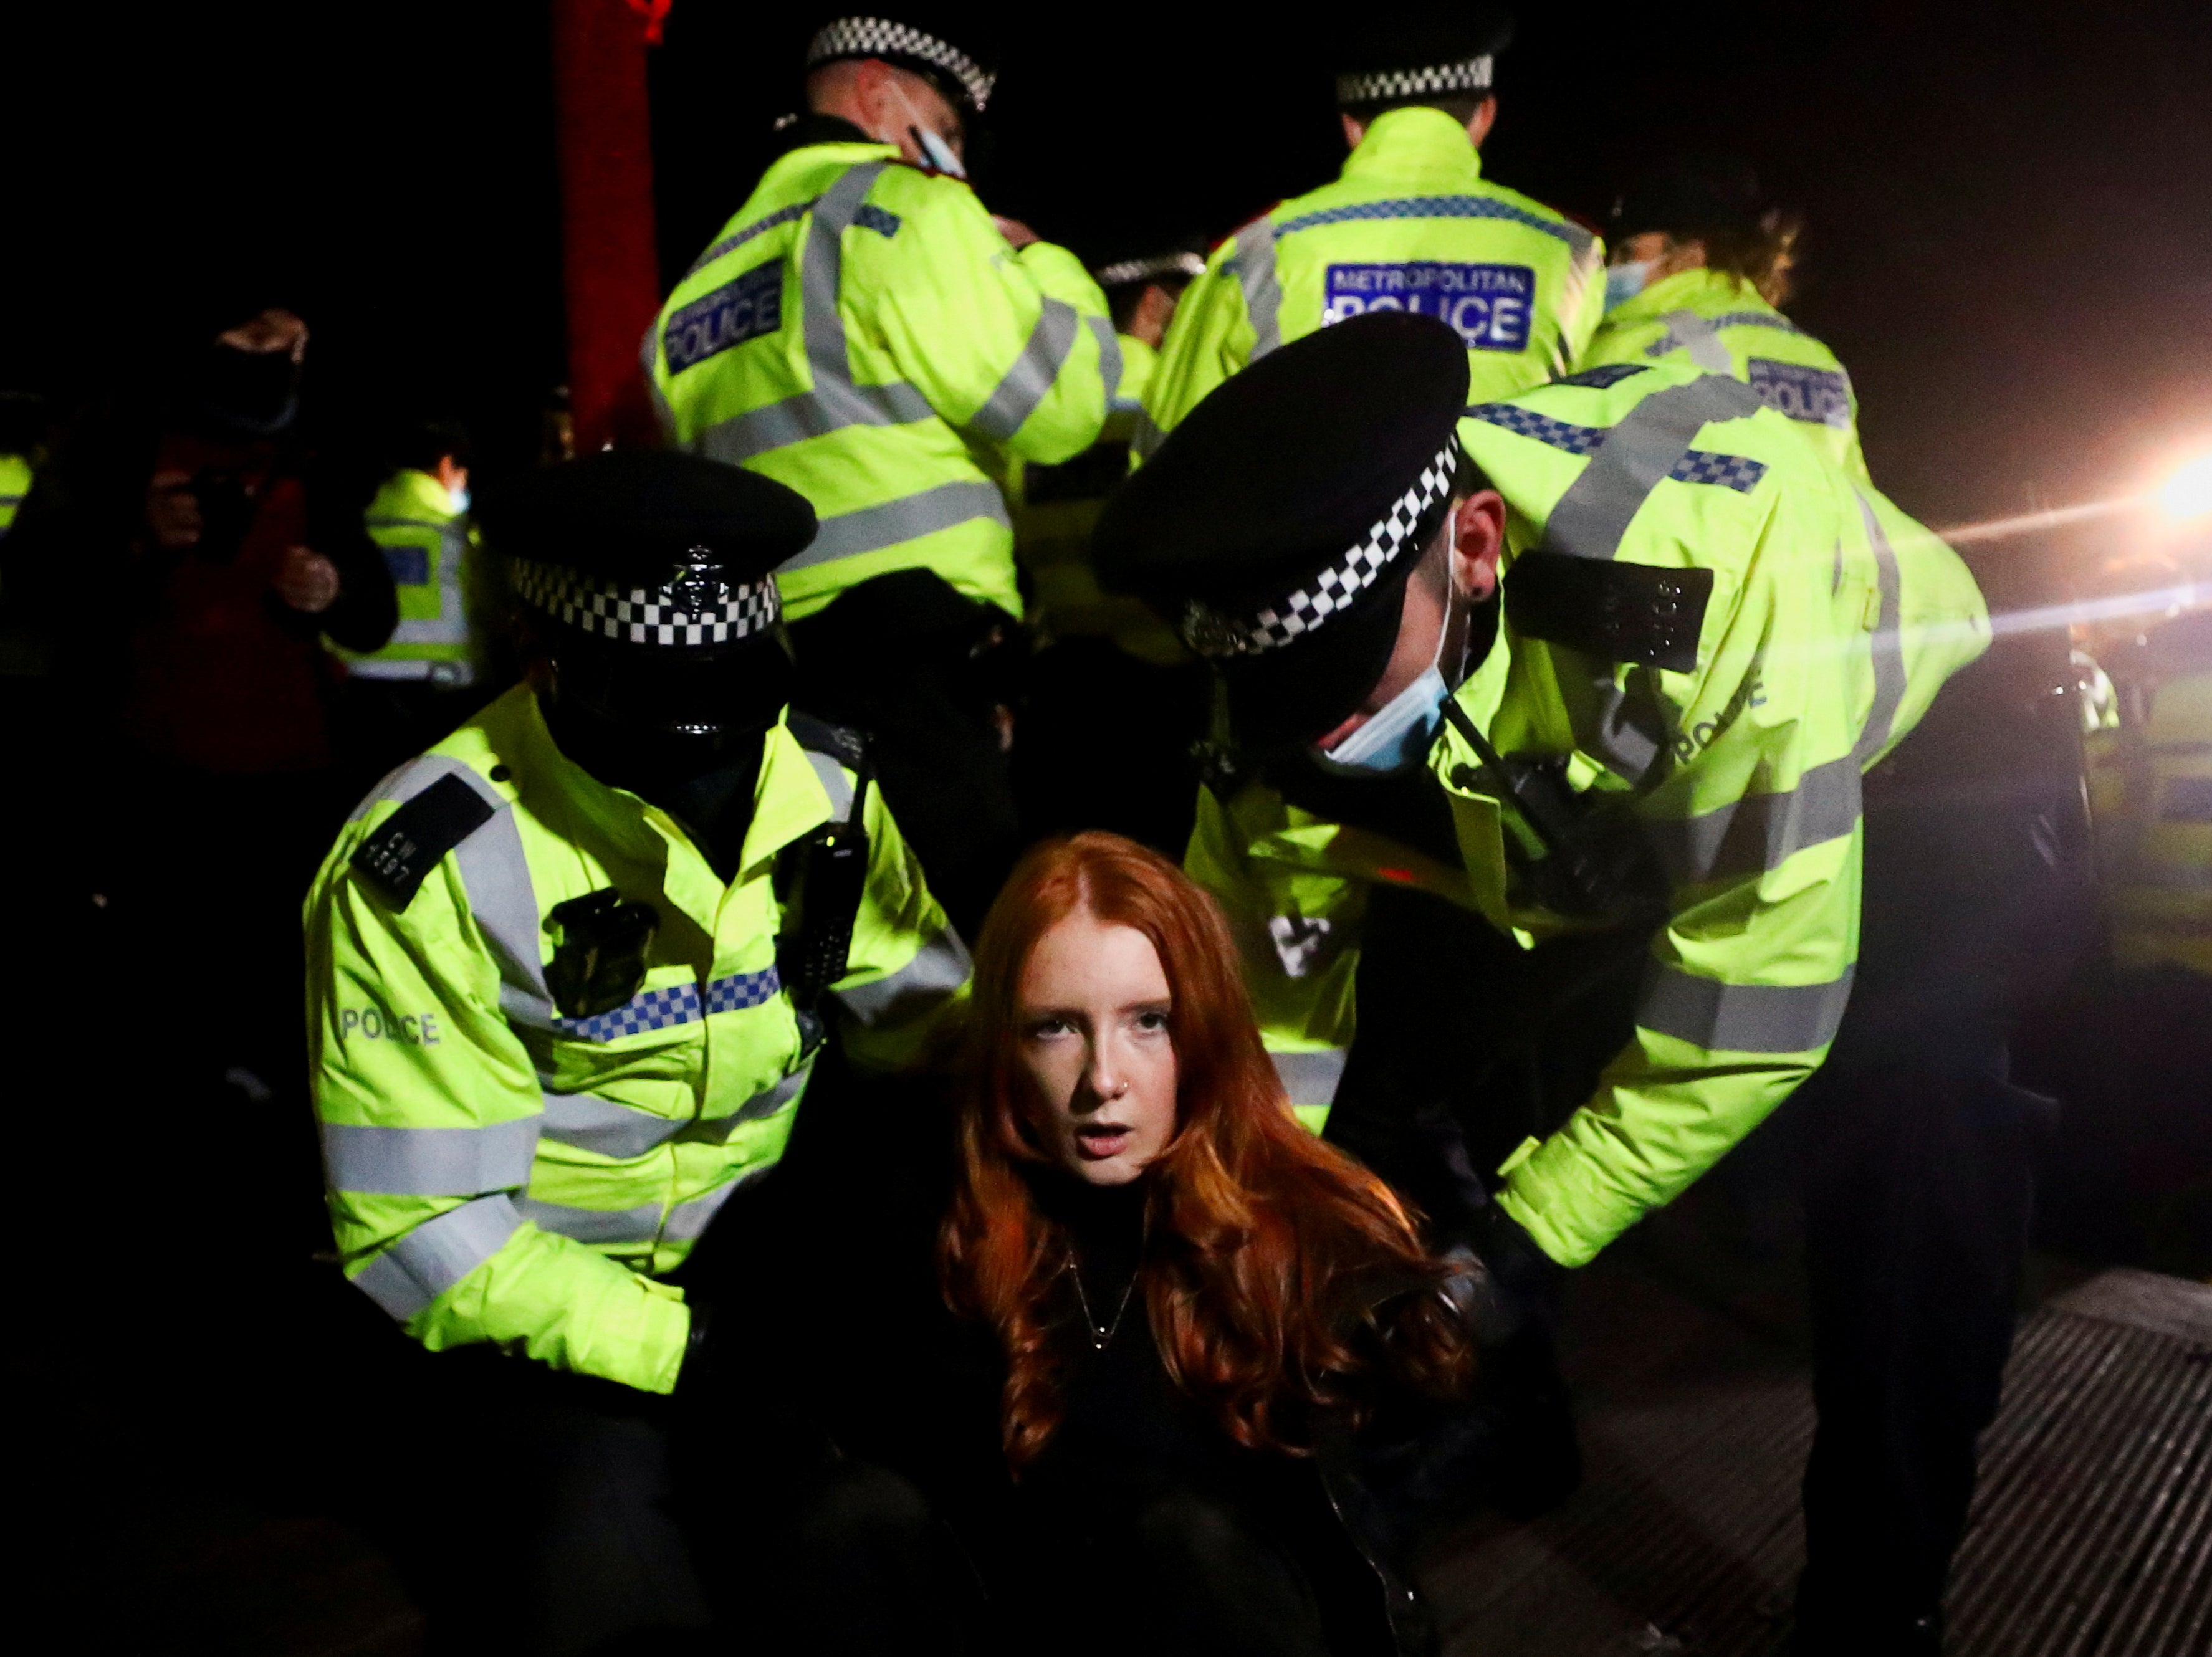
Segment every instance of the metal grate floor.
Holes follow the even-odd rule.
[[[2028,1318],[2016,1342],[2000,1417],[1985,1439],[1975,1517],[1955,1571],[1948,1614],[1956,1657],[2203,1657],[2212,1649],[2212,1287],[2140,1272],[2114,1272],[2092,1279]],[[1628,1653],[1765,1657],[1788,1650],[1790,1596],[1803,1557],[1797,1486],[1813,1425],[1808,1387],[1802,1371],[1775,1363],[1716,1380],[1682,1380],[1591,1411],[1583,1423],[1589,1476],[1564,1509],[1531,1526],[1470,1533],[1434,1562],[1426,1579],[1453,1657],[1615,1657]]]

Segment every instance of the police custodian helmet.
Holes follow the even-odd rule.
[[[1499,7],[1466,3],[1466,0],[1425,0],[1378,8],[1338,33],[1335,49],[1337,104],[1345,110],[1370,112],[1398,103],[1448,97],[1486,98],[1492,91],[1496,57],[1510,44],[1513,30],[1512,15]]]
[[[608,451],[534,474],[487,495],[477,514],[489,548],[502,559],[509,592],[556,668],[556,688],[548,716],[563,750],[610,782],[641,763],[660,774],[705,766],[772,724],[789,694],[791,667],[774,569],[812,541],[817,524],[811,505],[793,490],[750,472],[678,451]]]
[[[878,58],[926,76],[951,101],[974,116],[983,113],[997,79],[994,33],[972,8],[896,3],[890,16],[878,13],[836,15],[827,20],[811,39],[804,59],[807,71],[839,60]]]
[[[1146,602],[1223,674],[1239,740],[1259,744],[1316,739],[1346,718],[1380,680],[1396,642],[1407,577],[1442,530],[1452,501],[1472,474],[1455,434],[1468,393],[1465,350],[1449,326],[1410,313],[1374,312],[1328,326],[1261,358],[1210,394],[1107,502],[1093,538],[1093,561],[1103,585]]]

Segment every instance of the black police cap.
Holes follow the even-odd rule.
[[[773,629],[781,615],[773,571],[813,540],[817,519],[806,499],[780,483],[736,467],[674,450],[623,450],[601,452],[514,481],[484,497],[476,514],[489,544],[506,561],[510,587],[519,601],[556,622],[619,643],[665,646],[724,646]]]
[[[980,115],[985,109],[996,82],[999,57],[997,33],[980,8],[939,3],[895,4],[884,10],[843,12],[830,15],[811,37],[804,57],[806,70],[839,60],[879,58],[925,75],[955,102]]]
[[[1708,155],[1681,155],[1670,157],[1644,172],[1617,203],[1608,222],[1607,235],[1617,240],[1656,230],[1681,238],[1753,234],[1758,230],[1765,204],[1755,170],[1739,158]]]
[[[1487,94],[1492,84],[1494,59],[1510,44],[1513,31],[1513,15],[1502,7],[1431,0],[1428,3],[1372,8],[1369,16],[1340,33],[1335,55],[1338,104],[1348,107],[1434,96]]]
[[[1380,679],[1396,639],[1406,579],[1443,525],[1462,459],[1455,432],[1469,388],[1465,349],[1455,331],[1436,319],[1406,313],[1370,312],[1322,329],[1261,358],[1209,395],[1107,502],[1093,537],[1093,566],[1108,589],[1140,598],[1176,627],[1188,646],[1222,668],[1241,737],[1260,743],[1316,737],[1346,718]]]

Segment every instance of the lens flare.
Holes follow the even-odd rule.
[[[2174,472],[2159,489],[2156,497],[2161,509],[2169,519],[2178,522],[2187,521],[2212,514],[2212,453],[2191,460]]]

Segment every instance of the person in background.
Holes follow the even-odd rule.
[[[1480,150],[1498,118],[1493,70],[1513,31],[1510,13],[1491,6],[1423,0],[1352,21],[1333,37],[1338,107],[1349,155],[1340,179],[1282,204],[1248,224],[1216,252],[1179,307],[1148,392],[1135,446],[1145,456],[1218,384],[1280,346],[1348,316],[1390,309],[1433,316],[1453,328],[1468,352],[1469,404],[1505,397],[1564,373],[1588,342],[1601,312],[1603,246],[1595,235],[1549,208],[1484,178]]]
[[[114,838],[98,858],[116,920],[148,954],[187,950],[198,973],[225,986],[223,1017],[187,1021],[174,1071],[194,1086],[220,1079],[259,1107],[299,1075],[297,907],[321,841],[342,809],[335,791],[329,698],[335,676],[326,645],[373,652],[389,639],[397,616],[392,580],[362,524],[362,499],[313,439],[301,392],[309,327],[289,309],[240,307],[186,347],[150,410],[125,412],[55,462],[71,525],[40,553],[41,582],[112,580],[103,626],[80,625],[58,640],[62,672],[91,740],[123,756],[94,779],[110,803],[96,831]],[[164,822],[165,856],[150,866],[136,840],[150,810]]]
[[[1621,197],[1610,219],[1606,315],[1575,364],[1578,369],[1671,359],[1745,380],[1765,404],[1792,419],[1854,478],[1869,481],[1857,428],[1857,399],[1850,378],[1831,349],[1778,309],[1790,296],[1799,222],[1765,198],[1753,170],[1741,160],[1682,156],[1653,168]]]
[[[994,476],[1006,454],[1047,464],[1071,459],[1097,441],[1123,369],[1105,300],[1073,255],[987,211],[964,179],[965,130],[981,116],[996,82],[980,16],[897,5],[886,15],[830,16],[805,52],[806,113],[783,129],[784,149],[723,232],[678,282],[645,341],[644,357],[667,436],[678,447],[759,472],[801,492],[822,515],[821,534],[777,576],[790,615],[806,705],[877,737],[880,780],[957,925],[977,923],[1022,842],[1007,768],[1005,696],[988,669],[1022,616],[1007,508]]]
[[[346,674],[340,701],[345,763],[363,788],[392,766],[422,750],[456,727],[481,701],[488,642],[481,615],[479,544],[469,516],[470,448],[466,434],[453,422],[419,422],[404,432],[396,445],[396,467],[380,486],[365,514],[364,525],[382,552],[397,593],[398,619],[388,644],[364,655],[337,651]]]
[[[1014,461],[1005,480],[1019,561],[1030,593],[1029,622],[1039,648],[1029,662],[1012,760],[1026,833],[1035,836],[1095,827],[1121,833],[1177,857],[1189,833],[1198,774],[1190,750],[1204,732],[1205,676],[1177,638],[1142,605],[1102,592],[1089,566],[1090,535],[1105,498],[1130,469],[1130,440],[1162,340],[1183,290],[1206,267],[1202,253],[1184,246],[1144,248],[1092,270],[1112,309],[1125,367],[1101,440],[1072,460],[1050,465]]]

